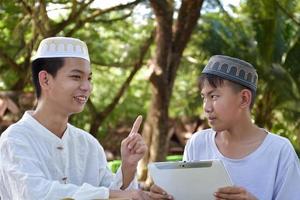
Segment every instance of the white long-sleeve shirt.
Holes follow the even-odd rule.
[[[122,174],[121,169],[114,175],[107,167],[107,163],[104,151],[102,147],[97,140],[88,133],[69,124],[62,138],[59,138],[43,126],[31,116],[30,112],[26,112],[18,122],[8,128],[0,137],[0,198],[12,200],[59,199],[68,197],[76,199],[108,199],[109,195],[109,189],[119,189],[122,185]],[[136,178],[127,188],[137,188]]]
[[[241,186],[245,188],[260,200],[300,200],[300,167],[299,160],[291,144],[287,139],[271,133],[268,134],[261,145],[252,153],[241,159],[231,159],[226,157],[219,151],[215,141],[216,132],[211,129],[207,129],[194,134],[185,147],[184,156],[184,161],[192,161],[214,159],[218,159],[222,160],[235,186]]]

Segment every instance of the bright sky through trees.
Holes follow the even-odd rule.
[[[125,3],[133,1],[131,0],[95,0],[91,5],[91,7],[105,9],[116,5],[123,4],[127,4]],[[64,16],[62,15],[66,14],[62,6],[57,4],[50,4],[48,8],[48,14],[50,18],[55,19],[60,15]],[[229,5],[238,6],[240,2],[240,0],[221,0],[222,4],[223,4],[225,9],[230,13],[230,10]],[[143,7],[140,7],[140,9],[143,9]],[[142,12],[141,10],[140,12]]]

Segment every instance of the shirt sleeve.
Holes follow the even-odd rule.
[[[187,142],[187,143],[184,149],[183,157],[183,161],[191,161],[192,159],[191,160],[191,156],[190,154],[192,153],[191,146],[191,142],[192,138],[190,138]]]
[[[26,144],[19,140],[14,139],[12,140],[8,140],[2,141],[0,152],[0,159],[1,187],[4,187],[0,190],[3,200],[7,197],[11,199],[23,199],[27,200],[44,199],[61,199],[65,198],[82,199],[83,197],[86,199],[108,199],[109,195],[109,188],[105,187],[96,187],[86,183],[80,186],[72,184],[63,184],[56,180],[48,180],[43,172],[39,167],[40,163],[38,159]]]
[[[123,176],[121,168],[121,166],[120,166],[116,173],[117,174],[113,174],[109,169],[106,170],[108,170],[102,179],[102,183],[99,185],[106,185],[111,189],[116,190],[120,190],[123,184]],[[136,176],[135,176],[131,183],[129,185],[125,190],[134,189],[138,189],[138,182]],[[106,182],[108,183],[105,183]]]
[[[98,143],[100,147],[100,154],[99,158],[105,158],[105,159],[101,160],[100,163],[104,163],[103,167],[100,171],[101,182],[100,183],[101,186],[105,186],[111,189],[116,190],[120,190],[123,184],[123,176],[121,168],[121,165],[118,169],[116,173],[117,174],[112,173],[107,164],[104,151],[101,145]],[[136,176],[135,176],[131,183],[129,185],[125,190],[134,189],[138,189],[138,182]]]
[[[284,170],[281,177],[282,177],[280,182],[278,193],[277,193],[275,198],[273,199],[280,200],[285,199],[294,200],[298,200],[300,195],[300,162],[297,157],[298,156],[294,156],[293,162],[290,162],[286,170]]]

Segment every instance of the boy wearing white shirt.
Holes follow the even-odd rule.
[[[121,197],[137,199],[150,199],[146,193],[137,189],[137,182],[135,178],[137,163],[143,156],[147,148],[138,130],[142,119],[138,117],[129,136],[122,141],[121,147],[122,165],[115,176],[107,167],[107,163],[104,151],[99,142],[88,133],[69,124],[68,120],[71,114],[82,112],[92,90],[91,79],[92,75],[88,51],[86,44],[78,39],[61,37],[45,38],[41,43],[32,64],[32,76],[38,100],[37,108],[32,111],[27,111],[19,121],[11,126],[1,135],[0,142],[0,198],[5,199],[61,199],[65,198],[82,199],[106,199],[116,197]]]

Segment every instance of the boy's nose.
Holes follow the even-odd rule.
[[[89,82],[91,81],[82,81],[81,86],[80,84],[80,89],[84,91],[91,91],[92,87],[91,83]]]
[[[208,113],[212,112],[212,108],[211,103],[210,103],[207,101],[206,100],[203,104],[204,111],[207,113]]]

